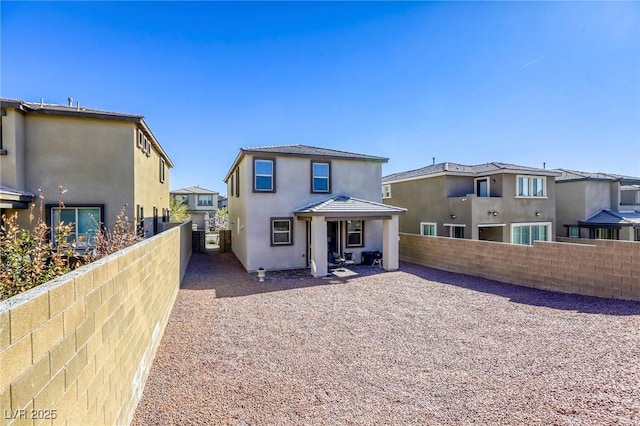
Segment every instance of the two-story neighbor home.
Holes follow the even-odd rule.
[[[536,240],[551,241],[554,235],[555,211],[555,197],[554,178],[560,174],[554,171],[497,162],[470,166],[455,163],[445,162],[409,171],[392,174],[383,178],[382,192],[383,202],[406,208],[408,213],[400,218],[400,231],[415,234],[505,242],[530,245]]]
[[[249,272],[262,268],[267,270],[309,268],[314,276],[325,276],[328,272],[328,253],[349,253],[358,261],[364,251],[382,251],[382,266],[388,270],[398,269],[398,215],[405,213],[404,209],[382,204],[380,195],[381,169],[387,158],[302,145],[283,145],[241,149],[224,179],[228,186],[228,210],[229,226],[232,231],[232,251]]]
[[[28,203],[41,187],[46,207],[46,220],[51,226],[60,221],[74,224],[74,237],[79,246],[90,245],[96,222],[102,222],[112,230],[117,215],[125,204],[128,217],[137,219],[146,237],[159,232],[161,220],[168,219],[169,205],[169,169],[174,165],[145,122],[143,116],[91,109],[73,105],[71,98],[67,105],[25,102],[20,100],[0,99],[1,108],[0,171],[0,205],[3,213],[12,214],[18,212],[20,226],[29,226]],[[62,196],[65,207],[59,208],[59,186],[66,191]]]
[[[219,196],[218,192],[196,186],[184,188],[170,191],[171,197],[176,201],[187,206],[187,209],[191,217],[192,224],[200,230],[206,229],[207,223],[215,217],[218,206]]]
[[[557,199],[556,203],[557,231],[557,236],[562,237],[600,239],[609,239],[633,241],[640,241],[640,178],[607,173],[596,173],[564,169],[557,169],[562,174],[556,180],[556,189]]]

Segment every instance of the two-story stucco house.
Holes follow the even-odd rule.
[[[206,229],[208,220],[209,222],[215,217],[218,206],[219,196],[218,192],[195,186],[170,191],[171,197],[177,202],[186,205],[193,224],[197,229],[202,230]]]
[[[284,145],[241,149],[224,179],[228,186],[228,200],[229,226],[232,231],[232,251],[249,272],[262,268],[269,270],[309,268],[314,276],[328,275],[328,254],[333,252],[350,254],[358,261],[364,251],[382,251],[382,266],[388,270],[398,269],[398,216],[404,213],[404,209],[382,204],[380,192],[382,164],[389,160],[386,158],[302,145]]]
[[[400,218],[400,231],[415,234],[505,242],[530,245],[536,240],[552,241],[554,235],[555,211],[555,195],[554,178],[560,174],[555,171],[495,162],[472,166],[446,162],[414,170],[393,174],[383,178],[382,192],[383,202],[406,208],[408,213]]]
[[[558,226],[556,236],[561,237],[622,240],[631,241],[640,241],[640,178],[607,173],[596,173],[564,169],[557,169],[562,174],[556,180],[557,205],[556,210]]]
[[[68,105],[24,102],[20,100],[0,99],[1,108],[0,171],[0,206],[3,213],[11,214],[18,211],[20,224],[25,227],[29,225],[28,204],[41,187],[46,205],[46,221],[54,226],[58,221],[75,224],[74,237],[89,245],[97,221],[112,229],[118,213],[125,204],[128,217],[137,219],[147,237],[159,232],[163,219],[168,219],[169,205],[169,169],[174,165],[145,122],[143,116],[91,109],[73,105],[70,98]],[[66,190],[62,197],[66,207],[59,209],[59,186]]]

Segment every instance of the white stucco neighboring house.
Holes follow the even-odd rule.
[[[398,269],[398,216],[405,213],[406,209],[382,204],[380,189],[383,163],[388,162],[387,158],[302,145],[283,145],[240,149],[224,180],[228,187],[229,227],[232,231],[232,250],[249,273],[261,268],[273,270],[308,268],[315,277],[328,275],[328,253],[349,253],[359,263],[364,252],[382,251],[382,267],[387,270]]]

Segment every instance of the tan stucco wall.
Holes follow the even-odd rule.
[[[162,208],[169,208],[169,167],[165,167],[165,181],[160,183],[160,154],[152,147],[149,158],[136,145],[139,123],[128,121],[49,115],[31,113],[24,115],[14,109],[7,108],[7,116],[3,117],[3,141],[11,155],[2,156],[2,184],[37,194],[41,187],[44,197],[44,204],[58,205],[60,185],[66,192],[61,196],[65,205],[104,205],[105,213],[103,220],[107,227],[112,228],[118,213],[126,203],[126,215],[131,219],[135,218],[137,205],[144,205],[146,236],[153,235],[153,207],[157,207],[160,222],[162,217]],[[28,211],[19,211],[19,222],[24,227],[28,227]]]
[[[47,204],[59,204],[59,187],[63,186],[66,191],[62,197],[65,204],[105,204],[105,224],[112,228],[117,213],[124,204],[128,204],[127,214],[133,218],[133,163],[131,154],[134,124],[114,121],[66,117],[55,117],[40,115],[26,115],[25,120],[25,145],[26,189],[37,194],[41,187]]]
[[[149,158],[142,150],[137,148],[136,142],[138,135],[138,129],[135,127],[131,127],[132,132],[130,136],[130,148],[132,151],[134,170],[133,182],[134,186],[133,203],[136,210],[138,205],[144,206],[145,226],[145,236],[153,236],[153,208],[157,208],[158,221],[162,221],[162,209],[170,207],[169,190],[170,186],[169,171],[168,165],[165,165],[165,177],[164,182],[160,182],[160,161],[161,157],[157,151],[152,147]]]
[[[186,265],[191,254],[190,224],[186,223],[64,276],[0,303],[0,406],[8,412],[18,413],[23,409],[26,417],[15,424],[44,424],[31,418],[31,409],[55,411],[55,421],[47,420],[45,424],[90,425],[126,425],[131,421],[166,326]]]
[[[557,194],[556,207],[556,216],[557,224],[556,235],[564,237],[568,235],[564,225],[577,225],[578,221],[583,221],[604,209],[609,209],[618,210],[618,204],[611,204],[617,202],[619,195],[614,195],[619,193],[619,182],[597,181],[590,181],[582,180],[580,181],[571,181],[561,182],[555,185]],[[588,229],[581,229],[581,238],[589,238],[589,233]]]
[[[0,156],[0,185],[9,187],[21,190],[25,190],[24,149],[24,118],[22,114],[14,109],[6,108],[6,116],[2,117],[2,131],[3,149],[7,150],[7,155]]]
[[[488,176],[496,181],[490,183],[491,197],[475,197],[474,192],[474,177],[458,176],[439,176],[431,178],[414,180],[391,184],[391,197],[383,200],[386,204],[407,208],[407,213],[400,217],[400,232],[420,234],[420,222],[437,223],[437,236],[448,236],[449,229],[444,224],[456,224],[465,225],[465,239],[479,239],[479,224],[503,224],[507,226],[491,229],[491,238],[499,238],[504,242],[510,242],[511,238],[510,223],[552,223],[551,238],[555,232],[555,203],[556,195],[553,177],[547,177],[547,198],[516,198],[516,174],[500,174]],[[488,211],[498,211],[498,216],[488,215]],[[455,214],[455,219],[450,216]]]

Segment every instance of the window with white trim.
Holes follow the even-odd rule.
[[[360,220],[347,220],[347,236],[346,247],[362,247],[364,243],[363,242],[363,235],[364,221]]]
[[[573,238],[579,238],[580,234],[579,233],[579,227],[575,226],[569,226],[568,229],[568,237]]]
[[[463,226],[450,225],[449,228],[449,237],[452,238],[456,238],[463,239],[464,237],[464,233],[465,227]]]
[[[64,225],[72,225],[72,232],[67,238],[68,242],[74,244],[79,249],[84,249],[95,246],[95,237],[102,221],[102,208],[97,206],[85,206],[80,207],[51,207],[51,222],[53,231],[62,223]],[[52,235],[53,239],[55,243],[55,235]]]
[[[522,245],[533,245],[534,241],[550,241],[550,224],[546,223],[542,224],[538,223],[531,223],[527,224],[512,224],[512,243]]]
[[[391,198],[391,185],[389,184],[386,184],[382,185],[382,197],[383,199],[387,198]]]
[[[254,158],[254,192],[275,192],[275,159],[262,159]]]
[[[437,235],[436,231],[436,227],[437,227],[436,223],[421,222],[420,225],[420,235],[427,236],[435,236]]]
[[[293,218],[271,218],[271,246],[288,245],[292,245],[293,243],[292,233],[293,223]]]
[[[476,197],[489,197],[490,195],[489,184],[489,179],[488,177],[485,177],[481,178],[476,178],[475,181],[475,193]]]
[[[520,175],[516,177],[516,196],[519,197],[529,197],[527,198],[546,197],[547,196],[546,185],[546,177],[536,176],[522,176]]]
[[[311,187],[313,193],[327,193],[331,192],[330,177],[331,165],[329,162],[325,162],[311,161],[312,183],[312,189]]]

